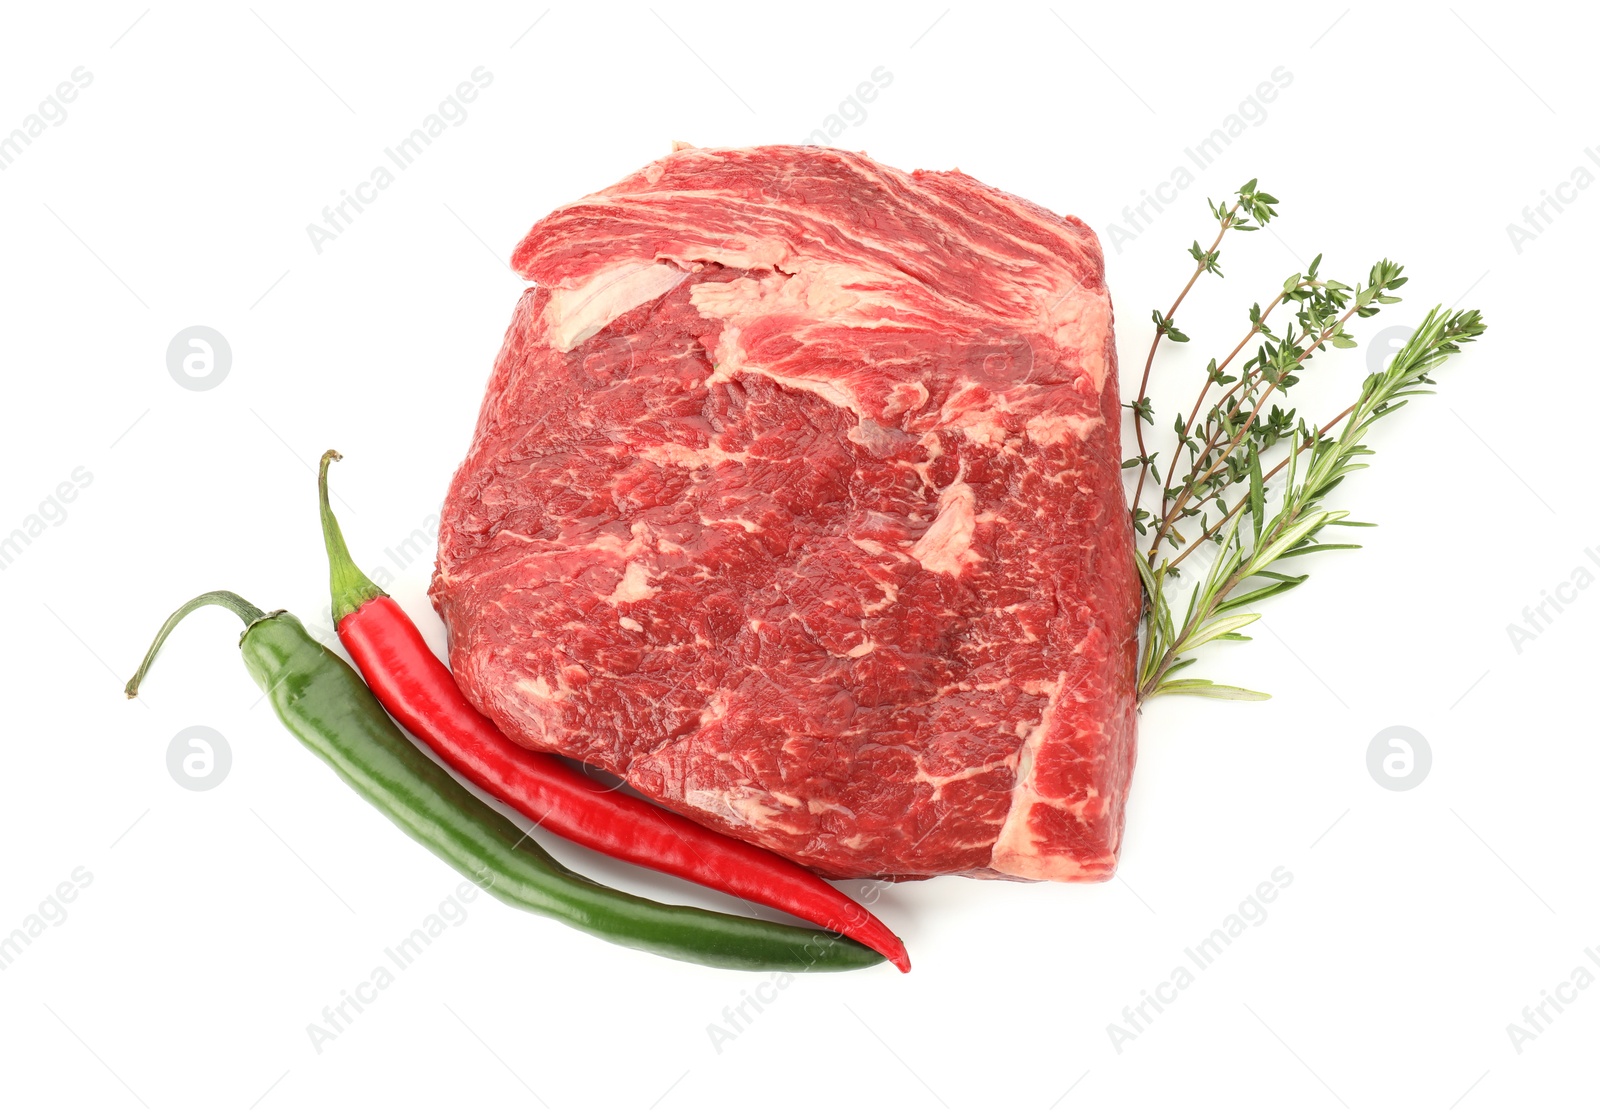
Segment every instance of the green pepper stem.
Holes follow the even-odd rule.
[[[353,561],[329,501],[328,474],[330,463],[343,457],[335,450],[329,449],[321,458],[318,482],[321,522],[329,565],[332,619],[336,625],[345,617],[373,599],[385,596],[385,592],[369,579]]]
[[[141,683],[170,633],[186,616],[198,608],[207,605],[219,605],[231,610],[248,627],[266,616],[263,611],[236,594],[226,591],[212,591],[198,596],[186,603],[173,613],[162,626],[137,670],[125,687],[125,694],[129,699],[136,696]]]

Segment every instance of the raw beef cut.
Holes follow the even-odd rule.
[[[513,265],[529,279],[493,373],[470,450],[448,491],[432,596],[449,629],[452,665],[468,697],[517,742],[590,762],[689,816],[835,877],[958,874],[1065,881],[1105,879],[1114,873],[1135,749],[1136,574],[1119,470],[1120,418],[1110,304],[1099,245],[1087,227],[953,172],[907,174],[841,150],[786,147],[678,151],[538,222],[514,253]]]

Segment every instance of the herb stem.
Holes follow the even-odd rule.
[[[1156,689],[1171,670],[1179,652],[1202,624],[1210,620],[1213,615],[1207,611],[1195,611],[1185,622],[1161,658],[1153,674],[1140,685],[1138,701],[1142,703]],[[1212,603],[1221,603],[1244,580],[1246,569],[1241,566],[1226,578],[1211,597]],[[1256,545],[1255,550],[1259,551],[1271,545],[1291,522],[1287,515],[1278,519],[1273,529]],[[1191,548],[1210,537],[1202,535]]]
[[[1235,215],[1244,201],[1241,196],[1220,220],[1218,233],[1206,253],[1198,258],[1195,269],[1166,314],[1165,319],[1170,323],[1179,307],[1213,259],[1222,239],[1232,226]],[[1152,473],[1142,429],[1145,422],[1137,408],[1135,414],[1135,434],[1140,453],[1140,472],[1131,508],[1137,511],[1147,475]],[[1157,328],[1143,370],[1136,402],[1142,403],[1146,398],[1155,355],[1161,339],[1167,334],[1165,328]]]
[[[1163,486],[1162,517],[1166,516],[1168,509],[1166,493],[1171,488],[1179,457],[1213,383],[1213,379],[1209,376],[1202,385],[1201,390],[1178,438],[1178,445],[1171,460]],[[1216,368],[1215,373],[1223,373],[1230,363],[1265,325],[1265,321],[1282,301],[1287,293],[1280,291],[1252,325],[1251,329],[1222,362]],[[1249,382],[1248,378],[1236,391],[1244,389]],[[1206,429],[1209,434],[1209,422]]]
[[[1240,497],[1217,524],[1212,527],[1212,533],[1198,537],[1170,563],[1170,567],[1175,569],[1217,531],[1225,527],[1249,502],[1250,496],[1247,492]],[[1311,447],[1337,424],[1349,416],[1357,406],[1353,403],[1313,432],[1298,448],[1299,453]],[[1289,458],[1285,457],[1261,476],[1263,483],[1272,479],[1288,465]]]
[[[1189,498],[1227,462],[1229,457],[1249,433],[1252,425],[1271,394],[1282,382],[1305,358],[1339,331],[1364,305],[1357,299],[1343,315],[1317,335],[1316,339],[1303,349],[1289,366],[1279,371],[1278,376],[1269,380],[1263,378],[1259,383],[1266,386],[1259,396],[1251,413],[1239,427],[1238,432],[1218,456],[1215,462],[1196,478],[1187,482],[1174,505],[1170,514],[1163,518],[1156,530],[1149,555],[1154,560],[1156,550],[1165,535],[1171,530]],[[1233,420],[1246,399],[1242,397],[1225,419]],[[1216,448],[1214,436],[1204,449],[1202,459]],[[1219,425],[1219,434],[1226,428],[1224,423]]]

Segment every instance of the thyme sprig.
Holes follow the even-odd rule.
[[[1156,328],[1142,374],[1138,396],[1126,406],[1134,412],[1135,436],[1140,455],[1123,463],[1124,469],[1137,464],[1139,473],[1132,505],[1136,525],[1149,517],[1148,513],[1141,513],[1140,501],[1147,476],[1156,479],[1155,456],[1147,450],[1143,428],[1154,423],[1154,415],[1147,391],[1156,352],[1164,337],[1178,343],[1188,342],[1190,337],[1176,327],[1173,317],[1200,277],[1205,274],[1223,275],[1218,265],[1221,239],[1232,229],[1249,232],[1263,228],[1276,214],[1277,199],[1257,189],[1257,180],[1253,179],[1241,187],[1232,206],[1208,201],[1213,216],[1218,222],[1218,230],[1209,248],[1202,249],[1197,239],[1188,250],[1195,263],[1193,273],[1166,313],[1154,308],[1151,315]]]
[[[1266,338],[1255,357],[1246,362],[1239,386],[1208,413],[1205,443],[1191,450],[1190,473],[1181,485],[1163,493],[1163,511],[1146,554],[1153,562],[1168,535],[1183,544],[1177,525],[1184,519],[1201,515],[1200,537],[1210,536],[1216,527],[1206,525],[1206,504],[1220,499],[1222,491],[1248,478],[1250,454],[1266,451],[1296,431],[1295,411],[1274,406],[1265,418],[1260,412],[1273,392],[1294,386],[1311,355],[1328,347],[1352,348],[1357,344],[1345,328],[1351,317],[1376,315],[1382,303],[1400,302],[1392,293],[1406,282],[1400,266],[1384,259],[1371,269],[1368,286],[1358,290],[1332,279],[1303,288],[1306,279],[1297,274],[1284,281],[1284,294],[1303,300],[1294,317],[1294,327],[1280,340],[1264,325],[1259,328]],[[1190,446],[1184,432],[1179,428],[1180,440]],[[1320,261],[1320,255],[1311,267],[1313,274]]]
[[[1303,583],[1310,575],[1277,570],[1288,561],[1320,551],[1357,548],[1358,544],[1319,540],[1328,529],[1369,527],[1323,505],[1325,497],[1372,453],[1365,441],[1373,424],[1402,407],[1409,397],[1432,392],[1431,372],[1485,330],[1479,312],[1433,309],[1383,371],[1370,373],[1352,405],[1314,429],[1273,399],[1295,386],[1310,360],[1328,347],[1352,348],[1357,344],[1346,328],[1352,319],[1370,317],[1401,298],[1393,293],[1407,282],[1401,266],[1385,259],[1372,266],[1364,286],[1319,277],[1320,254],[1304,272],[1289,276],[1267,306],[1251,305],[1247,334],[1224,359],[1210,361],[1195,405],[1174,420],[1175,443],[1155,510],[1141,505],[1145,479],[1159,478],[1140,431],[1154,413],[1147,395],[1150,361],[1134,403],[1141,455],[1122,464],[1139,471],[1131,512],[1140,543],[1135,556],[1145,595],[1145,639],[1139,663],[1139,699],[1167,693],[1264,700],[1265,694],[1177,674],[1195,662],[1195,651],[1216,640],[1250,640],[1242,631],[1261,615],[1243,609]],[[1168,598],[1180,567],[1209,541],[1217,550],[1179,615]],[[1212,207],[1222,237],[1250,191],[1260,198],[1252,179],[1232,208]],[[1216,245],[1198,254],[1191,250],[1199,266],[1173,308],[1215,260]],[[1157,314],[1151,357],[1163,337],[1187,341],[1173,332],[1171,317]],[[1234,375],[1227,371],[1252,340],[1258,347]],[[1288,451],[1267,470],[1263,457],[1285,445]],[[1269,502],[1267,484],[1282,472],[1286,479]],[[1287,321],[1276,327],[1268,320],[1282,307]],[[1184,525],[1197,516],[1199,526],[1186,538]]]

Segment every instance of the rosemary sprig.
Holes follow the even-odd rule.
[[[1432,393],[1430,372],[1485,330],[1478,311],[1449,312],[1434,308],[1385,370],[1367,377],[1355,402],[1341,415],[1345,424],[1336,435],[1325,434],[1333,425],[1308,433],[1270,473],[1262,474],[1259,456],[1251,451],[1247,491],[1215,530],[1218,553],[1190,596],[1181,624],[1175,621],[1163,589],[1175,561],[1152,565],[1141,553],[1135,553],[1149,603],[1150,626],[1140,664],[1139,699],[1167,693],[1261,700],[1263,693],[1172,675],[1195,661],[1191,653],[1214,640],[1249,640],[1240,631],[1261,615],[1240,610],[1305,582],[1308,574],[1290,575],[1272,569],[1282,561],[1324,550],[1356,548],[1355,544],[1318,542],[1319,534],[1331,527],[1368,527],[1349,520],[1346,512],[1325,509],[1322,503],[1328,493],[1354,471],[1367,466],[1360,459],[1373,453],[1364,441],[1374,422],[1403,408],[1409,397]],[[1286,481],[1275,512],[1268,516],[1264,481],[1286,468]],[[1248,507],[1250,530],[1240,513]]]
[[[1309,576],[1275,570],[1283,561],[1325,550],[1359,547],[1355,544],[1318,542],[1325,529],[1364,526],[1322,506],[1324,497],[1371,453],[1364,441],[1375,420],[1402,407],[1408,397],[1431,391],[1429,373],[1485,329],[1477,311],[1432,312],[1384,371],[1370,374],[1353,404],[1315,429],[1276,400],[1293,388],[1316,353],[1357,346],[1346,326],[1401,300],[1395,292],[1408,281],[1399,265],[1385,259],[1373,265],[1363,286],[1320,277],[1321,257],[1285,280],[1263,311],[1258,302],[1249,309],[1249,330],[1225,358],[1208,362],[1205,380],[1187,416],[1178,412],[1173,427],[1177,440],[1163,480],[1142,428],[1154,422],[1148,387],[1154,356],[1163,338],[1187,342],[1172,317],[1200,276],[1217,269],[1218,244],[1230,228],[1256,229],[1276,216],[1277,200],[1258,191],[1252,179],[1231,206],[1210,204],[1219,229],[1209,250],[1196,243],[1189,251],[1197,266],[1167,314],[1152,312],[1156,329],[1133,410],[1139,454],[1122,465],[1139,469],[1130,513],[1141,542],[1135,554],[1145,594],[1146,641],[1140,657],[1139,698],[1177,693],[1241,699],[1266,698],[1260,693],[1175,675],[1195,661],[1195,651],[1215,640],[1250,640],[1241,631],[1260,616],[1240,609],[1302,584]],[[1180,620],[1168,600],[1170,582],[1202,544],[1214,542],[1218,554],[1191,592]],[[1286,479],[1269,512],[1266,484],[1286,470]],[[1159,508],[1142,505],[1146,479],[1159,486]],[[1264,470],[1262,460],[1283,443],[1290,449],[1276,464]],[[1231,364],[1254,341],[1257,350],[1232,374]],[[1269,320],[1281,307],[1288,320],[1276,328]],[[1199,517],[1191,538],[1186,522]]]

